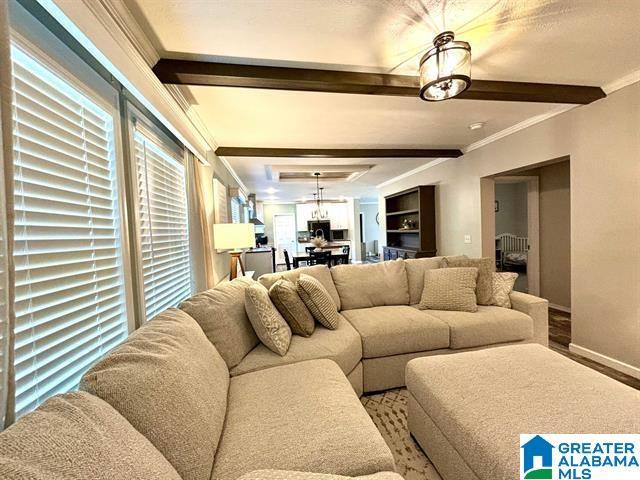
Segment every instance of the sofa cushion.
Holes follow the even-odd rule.
[[[414,305],[419,303],[421,298],[424,287],[424,279],[425,271],[427,270],[440,268],[443,257],[428,257],[430,258],[408,259],[404,260],[408,283],[410,301],[410,305]]]
[[[354,477],[348,477],[340,475],[316,473],[294,471],[272,470],[258,470],[241,476],[239,480],[347,480],[351,479],[360,480],[404,480],[399,474],[392,472],[381,472],[369,475]]]
[[[445,348],[449,347],[449,328],[447,324],[423,311],[407,306],[383,306],[377,307],[344,311],[343,315],[354,327],[362,337],[363,358],[371,358]]]
[[[184,311],[196,320],[208,338],[226,362],[228,367],[231,368],[238,364],[242,358],[258,344],[259,340],[248,318],[245,308],[245,289],[256,282],[246,277],[239,277],[230,282],[223,282],[214,288],[197,294],[181,303],[179,308]]]
[[[445,257],[443,260],[443,266],[446,268],[478,268],[478,274],[476,280],[476,292],[477,304],[482,305],[489,305],[491,300],[493,281],[492,274],[495,270],[495,261],[491,258],[487,257],[483,258],[459,258]]]
[[[99,398],[84,392],[75,392],[53,397],[44,402],[38,409],[21,417],[17,422],[0,434],[0,478],[8,480],[83,480],[87,479],[104,480],[138,480],[155,479],[180,480],[178,473],[156,448],[123,417],[107,403]]]
[[[345,475],[364,475],[386,470],[394,470],[394,461],[390,451],[342,371],[334,362],[327,360],[315,360],[255,372],[232,378],[229,391],[229,406],[226,423],[211,476],[217,480],[234,480],[246,473],[259,469],[281,469]]]
[[[166,457],[184,480],[208,480],[225,417],[229,379],[227,365],[207,338],[195,320],[181,310],[170,309],[163,312],[132,334],[128,339],[91,368],[81,379],[80,388],[101,398],[114,407]]]
[[[475,288],[476,286],[477,268],[449,268],[445,269],[440,269],[426,270],[425,275],[424,288],[420,303],[418,308],[425,309],[431,309],[474,312],[477,311]]]
[[[345,374],[351,372],[360,361],[362,357],[362,346],[360,336],[347,320],[340,316],[337,330],[331,330],[319,325],[312,336],[307,338],[296,336],[292,337],[290,346],[286,355],[282,357],[272,352],[263,345],[260,345],[253,350],[235,367],[231,371],[232,376],[239,375],[275,366],[295,363],[313,359],[330,359],[336,362]]]
[[[300,297],[297,291],[296,285],[290,281],[285,279],[280,279],[273,284],[269,290],[269,295],[272,301],[289,325],[293,334],[307,337],[311,335],[315,328],[315,321],[312,315]]]
[[[332,300],[329,294],[322,284],[316,278],[303,274],[297,279],[296,287],[300,297],[315,319],[326,328],[335,329],[338,323],[339,314],[335,304]]]
[[[342,310],[347,310],[387,305],[409,305],[409,292],[404,260],[395,260],[371,264],[337,265],[331,269],[331,274],[342,303]]]
[[[316,266],[304,267],[288,271],[261,275],[257,280],[268,289],[279,279],[285,279],[290,281],[295,284],[302,273],[316,278],[325,288],[330,295],[338,310],[342,309],[339,295],[333,281],[329,268],[325,265],[314,265]]]
[[[457,349],[530,339],[533,335],[533,319],[520,311],[493,306],[479,306],[477,312],[473,313],[467,312],[443,311],[428,310],[429,314],[445,322],[450,327],[450,348]]]
[[[256,283],[245,290],[245,307],[251,323],[258,337],[264,345],[272,351],[282,356],[287,353],[292,335],[290,327],[272,303],[267,290],[263,285]]]

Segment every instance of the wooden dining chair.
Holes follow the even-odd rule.
[[[291,270],[291,262],[288,251],[285,249],[283,249],[283,255],[285,260],[286,268],[287,270]]]
[[[315,251],[309,252],[310,257],[309,261],[309,265],[314,265],[323,264],[331,267],[331,250],[326,251]]]

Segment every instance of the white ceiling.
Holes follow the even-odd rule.
[[[434,35],[445,28],[455,30],[458,39],[469,41],[472,47],[472,78],[485,79],[580,84],[602,86],[640,68],[640,0],[405,0],[125,0],[162,57],[240,57],[244,63],[260,63],[416,74],[418,59]],[[218,143],[225,146],[346,148],[351,147],[463,147],[529,118],[556,109],[558,105],[544,104],[455,100],[434,104],[411,98],[207,87],[185,87],[187,95]],[[351,186],[340,185],[346,196],[374,195],[373,186],[430,160],[410,159],[362,159],[362,163],[377,165]],[[259,193],[269,187],[263,167],[265,159],[227,159],[249,188]],[[280,186],[282,200],[299,196],[296,186]],[[469,131],[468,124],[480,121],[487,123],[483,130]],[[289,160],[267,159],[266,163],[281,164]]]

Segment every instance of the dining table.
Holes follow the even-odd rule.
[[[343,253],[341,248],[336,251],[330,248],[331,252],[330,262],[328,266],[330,267],[337,264],[338,262],[344,264],[348,263],[349,254]],[[299,251],[292,255],[292,261],[294,270],[299,267],[300,262],[307,262],[307,264],[310,262],[311,256],[309,252],[303,251]]]

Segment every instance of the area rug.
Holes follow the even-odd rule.
[[[409,433],[407,425],[407,389],[394,389],[382,393],[363,396],[360,400],[389,447],[394,457],[398,473],[403,476],[405,480],[442,480],[434,467]]]

